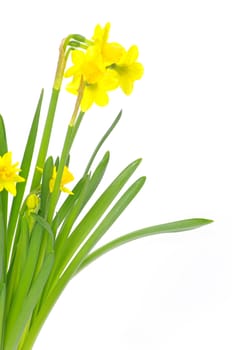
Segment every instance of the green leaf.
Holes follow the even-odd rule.
[[[118,123],[121,118],[122,112],[121,110],[109,128],[103,136],[99,142],[92,155],[88,163],[84,174],[87,174],[89,171],[96,156],[101,147],[106,140],[109,136],[115,127]]]
[[[77,196],[75,191],[73,196],[69,196],[68,200],[70,201],[70,205],[69,210],[71,211],[66,211],[66,216],[62,227],[60,231],[61,231],[57,239],[56,245],[57,247],[60,245],[60,241],[64,242],[64,237],[66,238],[70,231],[74,223],[84,207],[88,201],[92,196],[102,179],[109,161],[109,152],[106,153],[103,158],[98,165],[91,177],[86,175],[83,183],[83,187],[82,187],[76,202],[73,202],[72,198],[76,198]]]
[[[5,308],[6,290],[6,284],[4,283],[0,283],[0,349],[3,349],[4,334],[5,328]]]
[[[8,150],[7,143],[7,139],[5,127],[3,118],[0,114],[0,156],[4,155]]]
[[[27,179],[29,173],[33,155],[35,143],[37,135],[39,121],[42,102],[43,96],[43,90],[42,90],[37,106],[33,121],[31,127],[28,137],[22,161],[20,166],[22,170],[19,175]],[[12,246],[14,236],[14,232],[18,217],[18,215],[22,201],[27,181],[17,184],[17,196],[14,197],[12,205],[10,214],[8,231],[7,236],[8,237],[7,244],[7,260],[9,263]]]
[[[152,235],[164,233],[173,233],[185,231],[199,228],[205,225],[212,223],[214,221],[200,218],[195,218],[193,219],[189,219],[158,225],[145,228],[138,230],[132,232],[122,236],[108,243],[96,250],[84,259],[82,263],[77,272],[78,272],[98,258],[109,251],[114,249],[122,245],[137,239]]]
[[[12,258],[12,262],[7,276],[7,292],[6,311],[7,315],[10,308],[11,303],[15,293],[17,293],[18,285],[23,274],[24,274],[24,270],[26,262],[28,252],[29,240],[29,228],[26,216],[20,218],[18,229],[19,231],[17,244],[15,246],[15,253]]]
[[[85,176],[85,178],[81,178],[72,190],[73,194],[68,196],[59,209],[56,215],[53,220],[52,225],[54,232],[57,232],[57,230],[61,224],[68,215],[70,211],[76,205],[79,200],[85,186],[86,186],[87,178],[89,181],[89,176]]]
[[[93,173],[93,175],[91,176],[87,194],[84,205],[85,205],[92,196],[95,191],[100,183],[105,173],[107,166],[109,162],[110,153],[107,151],[98,165]]]
[[[88,186],[89,182],[89,176],[86,176],[82,185],[80,194],[77,201],[73,203],[72,208],[64,220],[58,236],[55,243],[55,248],[56,254],[57,256],[57,250],[65,244],[67,237],[75,219],[81,211],[83,207],[83,203],[85,199]],[[52,280],[57,278],[57,266],[54,264],[53,268],[51,272],[45,288],[44,295],[46,295],[46,294],[50,288],[53,282],[54,281]],[[74,196],[69,196],[72,197]]]
[[[41,242],[43,237],[43,231],[44,233],[43,227],[36,222],[32,230],[29,244],[27,257],[24,270],[18,283],[18,287],[17,292],[14,297],[12,301],[8,315],[7,328],[12,331],[14,327],[15,323],[25,299],[26,298],[31,285],[31,283],[34,277],[34,273],[36,268],[39,255]]]
[[[108,187],[99,198],[81,221],[77,226],[64,244],[57,247],[56,245],[56,260],[55,265],[58,270],[62,271],[63,269],[81,244],[85,239],[97,223],[113,201],[123,187],[132,175],[137,168],[141,161],[141,159],[135,161],[125,168],[118,176]]]
[[[4,199],[5,197],[1,191],[0,193],[0,283],[5,281],[6,277],[7,266],[6,265],[6,254],[5,250],[6,246],[6,227],[4,207]]]
[[[46,161],[43,170],[42,180],[41,189],[41,197],[40,210],[41,216],[45,216],[48,207],[48,203],[50,195],[49,183],[52,177],[53,170],[53,166],[54,166],[52,157],[49,157]]]
[[[60,246],[62,246],[68,236],[73,225],[76,219],[80,213],[84,205],[85,199],[86,199],[86,195],[89,185],[90,179],[89,181],[89,176],[86,176],[83,185],[82,189],[77,200],[73,205],[69,212],[66,216],[61,227],[59,234],[56,240],[55,247],[56,245],[56,251],[59,250]]]
[[[54,253],[49,253],[46,257],[44,261],[43,265],[39,273],[31,286],[29,291],[21,306],[20,311],[15,319],[14,324],[9,325],[7,330],[4,349],[7,350],[17,349],[20,342],[20,339],[23,333],[25,327],[30,319],[34,309],[41,296],[42,293],[52,267],[54,260]]]
[[[79,180],[79,181],[72,190],[73,194],[68,196],[58,211],[53,221],[52,226],[55,232],[60,225],[67,216],[69,212],[76,204],[77,200],[79,201],[79,198],[82,192],[83,196],[83,188],[86,187],[86,180],[88,177],[88,191],[82,201],[82,205],[81,209],[83,208],[95,191],[101,181],[104,174],[109,161],[109,152],[106,152],[104,156],[96,168],[93,174],[90,179],[87,175]],[[77,213],[79,214],[81,210]]]
[[[51,227],[45,219],[39,215],[35,214],[32,216],[35,218],[36,222],[38,222],[41,227],[48,233],[48,240],[47,249],[47,253],[50,253],[54,251],[54,234]]]
[[[57,282],[57,284],[53,286],[43,300],[41,307],[38,313],[34,319],[34,321],[31,327],[31,332],[28,339],[33,339],[33,335],[36,334],[42,325],[51,309],[61,293],[70,279],[71,279],[83,258],[102,236],[114,222],[133,199],[139,191],[143,185],[145,181],[145,177],[143,177],[134,182],[130,187],[121,197],[106,216],[91,236],[83,246],[80,251],[70,263],[67,268]]]
[[[145,177],[141,177],[129,187],[129,188],[120,198],[109,212],[96,229],[91,235],[89,239],[84,244],[69,265],[60,279],[61,284],[63,279],[65,280],[70,279],[74,273],[75,273],[82,261],[92,249],[96,244],[109,229],[116,220],[126,208],[134,198],[140,190],[144,184],[146,179]]]
[[[4,121],[1,115],[0,116],[0,156],[3,156],[8,151],[7,140],[6,132],[5,128]],[[1,197],[2,203],[3,204],[5,205],[2,205],[3,221],[4,222],[5,230],[6,230],[7,219],[8,215],[8,192],[5,190],[4,189],[1,193]],[[1,277],[0,279],[1,281]]]

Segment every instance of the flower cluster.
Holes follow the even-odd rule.
[[[67,86],[67,90],[72,93],[78,95],[82,79],[84,84],[83,97],[81,101],[81,109],[84,113],[92,106],[93,102],[99,106],[104,106],[108,104],[109,99],[108,92],[117,88],[120,87],[125,94],[130,95],[133,89],[134,81],[140,79],[143,74],[143,67],[141,63],[137,62],[138,56],[138,48],[134,45],[130,47],[128,51],[120,44],[115,42],[108,42],[110,26],[108,22],[103,29],[99,24],[95,28],[94,34],[91,41],[88,41],[88,46],[84,51],[80,49],[74,49],[71,54],[71,57],[73,65],[64,73],[66,78],[72,77],[71,81]]]

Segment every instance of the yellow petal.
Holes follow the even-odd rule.
[[[68,91],[72,93],[73,94],[77,95],[79,89],[81,78],[81,76],[75,76],[71,82],[67,84],[66,89]]]
[[[102,80],[99,82],[99,86],[100,84],[101,88],[104,88],[104,90],[108,91],[116,89],[119,85],[119,80],[118,75],[115,71],[111,69],[107,69]]]
[[[12,152],[8,152],[3,155],[2,160],[3,160],[4,164],[8,166],[12,164]]]
[[[22,177],[18,175],[17,174],[14,178],[14,181],[17,182],[25,182],[25,178]]]
[[[73,195],[74,193],[67,188],[63,186],[61,186],[61,187],[62,192],[69,193],[67,194]]]
[[[109,100],[109,98],[106,92],[106,91],[98,89],[99,90],[96,90],[94,98],[94,102],[99,106],[104,106],[108,104]]]
[[[118,64],[124,66],[129,66],[137,60],[139,54],[138,49],[139,48],[135,45],[134,45],[129,48],[129,49],[122,57]]]
[[[95,28],[93,37],[92,38],[94,41],[99,42],[103,44],[108,40],[109,33],[110,29],[110,23],[106,23],[105,27],[103,29],[98,23]]]
[[[74,64],[75,65],[81,65],[84,59],[85,55],[83,51],[76,49],[77,50],[73,50],[71,54],[72,61]]]
[[[132,64],[129,68],[129,73],[131,77],[133,80],[137,80],[141,79],[142,75],[143,77],[144,70],[143,65],[140,63],[136,62]]]
[[[84,90],[83,99],[82,97],[81,106],[81,110],[84,112],[86,112],[92,105],[94,101],[93,92],[93,87],[91,86],[86,86]]]
[[[120,44],[116,43],[107,43],[103,46],[102,51],[103,59],[106,66],[110,66],[111,65],[119,62],[122,57],[125,54],[125,50]]]
[[[16,185],[14,183],[8,182],[10,183],[6,183],[4,187],[6,187],[4,188],[14,196],[16,195]]]
[[[128,95],[130,95],[132,93],[133,89],[133,81],[126,78],[122,77],[120,81],[120,86],[125,94]]]

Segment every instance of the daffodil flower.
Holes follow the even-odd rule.
[[[142,76],[144,71],[143,66],[141,63],[137,62],[138,54],[138,49],[136,45],[134,45],[130,47],[130,49],[126,52],[125,52],[121,58],[118,63],[113,65],[112,68],[117,72],[119,81],[119,85],[123,91],[126,95],[130,95],[133,89],[134,81],[137,80],[141,79]]]
[[[0,157],[0,192],[4,190],[4,189],[10,193],[14,196],[16,195],[16,183],[19,182],[23,182],[26,180],[25,179],[17,174],[21,170],[18,166],[19,162],[12,164],[12,152],[8,152],[1,156]]]
[[[104,106],[108,104],[109,100],[108,91],[115,90],[118,86],[118,80],[117,76],[114,71],[110,70],[106,70],[104,75],[101,80],[94,84],[86,84],[84,91],[83,97],[81,103],[81,110],[84,112],[88,110],[93,104],[94,103],[99,106]]]
[[[74,180],[74,176],[73,175],[69,170],[67,166],[65,166],[63,172],[60,186],[60,190],[63,192],[67,193],[71,195],[73,195],[73,191],[72,193],[67,187],[64,186],[68,183]],[[52,176],[49,182],[49,188],[50,192],[53,192],[55,182],[57,174],[57,171],[55,166],[54,165]]]
[[[73,66],[68,69],[65,74],[65,78],[66,77],[74,76],[72,80],[67,86],[68,91],[74,94],[78,94],[81,78],[82,76],[85,84],[83,98],[81,102],[81,110],[85,112],[91,107],[93,103],[97,104],[99,106],[104,106],[108,104],[109,98],[107,92],[116,89],[118,86],[118,78],[116,72],[110,69],[106,69],[103,63],[102,57],[100,53],[99,48],[92,46],[87,49],[86,53],[78,50],[72,52],[72,58]]]
[[[71,55],[73,66],[68,69],[65,73],[65,77],[72,77],[72,75],[75,80],[75,84],[79,86],[81,75],[85,81],[90,84],[96,83],[104,75],[105,69],[99,50],[93,47],[89,47],[86,52],[78,50],[74,50]]]
[[[115,63],[119,62],[125,51],[125,50],[122,45],[116,42],[109,43],[107,42],[108,40],[110,28],[110,23],[107,23],[103,29],[98,23],[95,28],[93,37],[94,45],[98,47],[99,47],[105,66],[109,66]]]

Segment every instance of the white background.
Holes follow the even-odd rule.
[[[41,87],[45,87],[44,119],[52,84],[60,40],[70,33],[79,33],[91,38],[95,23],[112,23],[111,39],[120,42],[127,47],[135,43],[140,47],[140,60],[145,66],[145,77],[135,85],[134,92],[129,99],[122,94],[111,94],[111,104],[104,109],[94,108],[87,114],[72,154],[71,169],[78,177],[93,147],[121,108],[124,112],[122,120],[103,150],[111,149],[111,162],[104,183],[105,187],[117,173],[130,162],[140,156],[144,159],[137,174],[148,176],[146,186],[108,234],[106,240],[140,227],[192,217],[203,217],[214,219],[215,223],[207,227],[186,233],[157,236],[134,242],[102,257],[71,282],[53,310],[38,339],[35,350],[54,349],[145,350],[196,350],[218,349],[232,350],[232,248],[231,227],[232,169],[231,165],[232,67],[232,14],[231,1],[215,0],[109,1],[104,0],[90,1],[59,0],[55,1],[2,0],[0,4],[0,113],[4,116],[8,130],[9,148],[13,151],[15,160],[20,159],[25,139]],[[57,155],[72,108],[73,98],[63,90],[55,127],[55,136],[50,151]]]

